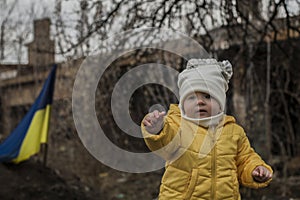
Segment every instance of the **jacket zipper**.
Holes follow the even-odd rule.
[[[212,163],[211,161],[212,167],[212,179],[211,192],[212,198],[210,199],[214,200],[215,199],[216,183],[216,148],[215,148],[216,146],[215,135],[213,135],[212,142],[212,143],[214,146],[212,150]]]

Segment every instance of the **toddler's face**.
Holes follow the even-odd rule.
[[[208,94],[200,92],[196,92],[194,93],[190,93],[184,100],[183,105],[183,109],[185,113],[186,116],[192,118],[203,118],[212,116],[216,115],[221,112],[220,106],[216,100]]]

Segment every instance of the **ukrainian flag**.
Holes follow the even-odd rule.
[[[47,143],[47,137],[48,133],[52,102],[53,98],[55,79],[57,65],[54,65],[47,79],[44,84],[42,89],[39,95],[30,109],[23,119],[7,138],[0,144],[0,162],[11,162],[18,163],[25,160],[29,159],[33,155],[39,152],[41,143]]]

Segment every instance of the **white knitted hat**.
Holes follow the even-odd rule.
[[[232,76],[233,72],[232,70],[232,66],[229,61],[218,62],[214,59],[192,59],[188,61],[186,69],[179,74],[178,79],[178,84],[180,100],[179,105],[182,110],[182,104],[187,95],[193,92],[197,91],[206,93],[215,98],[220,105],[222,112],[225,108],[226,98],[226,94],[225,94],[228,89],[228,85],[229,81]]]

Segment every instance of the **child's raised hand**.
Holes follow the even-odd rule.
[[[272,173],[265,167],[263,166],[259,166],[255,168],[252,172],[252,176],[254,180],[261,183],[266,181],[272,178]]]
[[[148,132],[152,134],[156,134],[160,132],[160,131],[163,127],[164,120],[163,119],[166,113],[164,111],[162,112],[158,112],[160,111],[156,110],[152,112],[148,114],[147,114],[142,123],[145,127],[145,128]]]

